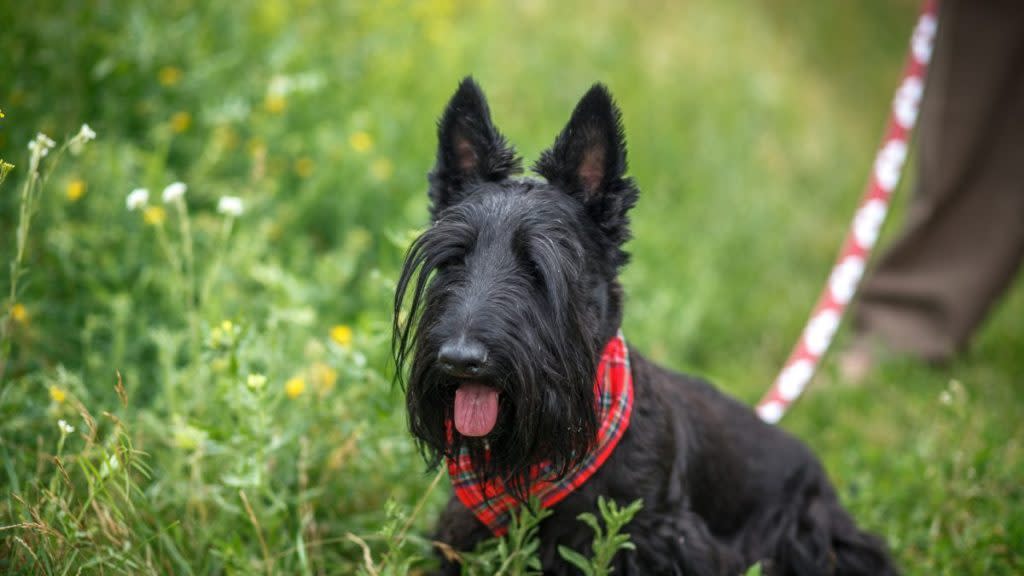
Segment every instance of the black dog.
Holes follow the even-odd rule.
[[[482,90],[469,78],[462,82],[439,122],[437,164],[429,176],[432,226],[412,245],[398,284],[395,307],[395,354],[400,373],[408,366],[406,393],[410,429],[433,464],[463,462],[481,482],[496,482],[520,502],[540,483],[573,476],[600,443],[602,420],[595,383],[606,345],[618,337],[624,298],[616,276],[628,259],[622,245],[630,237],[628,214],[639,193],[626,173],[626,150],[619,112],[604,86],[596,85],[580,100],[567,126],[533,168],[544,180],[519,178],[520,159],[493,125]],[[880,539],[859,530],[841,505],[820,463],[802,443],[775,427],[762,423],[749,408],[727,397],[707,383],[660,368],[630,348],[627,374],[632,380],[632,411],[618,444],[585,483],[564,494],[540,529],[541,557],[546,575],[576,573],[556,552],[561,544],[588,555],[592,534],[576,518],[581,512],[594,511],[600,494],[624,504],[641,497],[645,506],[628,527],[636,548],[615,557],[616,574],[737,575],[759,560],[768,575],[894,575],[896,571]],[[454,496],[441,517],[436,538],[457,550],[468,550],[499,531],[480,521],[489,505],[472,512]],[[456,574],[459,566],[445,562],[443,572]],[[397,320],[404,308],[409,321]]]

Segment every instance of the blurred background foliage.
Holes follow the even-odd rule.
[[[856,205],[902,62],[916,7],[914,2],[685,1],[597,2],[328,1],[3,2],[0,12],[0,157],[16,166],[0,191],[0,261],[14,260],[22,192],[29,179],[28,143],[39,130],[62,142],[86,122],[99,134],[80,155],[52,153],[42,161],[39,193],[15,298],[3,300],[4,360],[0,360],[0,572],[350,574],[361,565],[361,551],[345,534],[362,534],[375,551],[388,550],[387,531],[422,499],[431,480],[407,435],[401,393],[391,385],[388,342],[393,284],[405,245],[426,222],[425,174],[433,163],[435,120],[462,75],[473,73],[488,94],[496,122],[530,162],[553,140],[579,96],[595,81],[607,82],[623,109],[632,171],[643,193],[634,215],[633,262],[627,271],[626,335],[658,361],[713,378],[723,389],[751,403],[767,387],[806,318]],[[829,366],[784,424],[820,452],[847,502],[864,524],[885,535],[910,574],[1011,574],[1021,569],[1024,532],[1021,375],[1024,371],[1024,293],[1017,287],[963,360],[939,370],[895,362],[861,388],[838,383]],[[411,532],[425,535],[447,490],[429,492]],[[239,196],[246,210],[237,218],[216,211],[221,196]],[[188,185],[183,199],[164,205],[160,190],[176,180]],[[127,210],[126,195],[137,187],[150,191],[147,207]],[[4,265],[0,285],[5,296],[14,272]],[[428,542],[411,535],[410,546],[428,554]]]

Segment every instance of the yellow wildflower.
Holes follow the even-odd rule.
[[[301,157],[295,161],[294,170],[299,177],[304,179],[310,177],[314,169],[315,163],[309,157]]]
[[[2,109],[0,109],[0,119],[5,118],[5,115]]]
[[[443,44],[451,38],[452,26],[451,22],[447,20],[433,19],[426,24],[426,37],[432,44],[439,45]]]
[[[221,324],[221,329],[225,332],[229,334],[233,333],[233,323],[229,320],[224,320]]]
[[[214,138],[218,145],[228,150],[234,150],[238,145],[238,135],[230,126],[222,125],[217,127],[214,133]]]
[[[278,114],[284,111],[287,105],[286,99],[280,95],[268,95],[264,101],[264,109],[271,114]]]
[[[377,180],[381,182],[385,182],[390,179],[393,172],[393,163],[387,158],[378,158],[371,164],[370,169],[371,175]]]
[[[363,153],[367,152],[373,148],[373,139],[371,135],[364,131],[358,131],[351,135],[349,142],[350,145],[355,152]]]
[[[338,373],[333,367],[321,362],[317,362],[312,366],[311,373],[312,379],[318,391],[323,395],[333,389],[338,379]]]
[[[336,325],[330,329],[330,339],[343,348],[350,349],[353,338],[353,330],[347,325]]]
[[[204,431],[181,421],[179,416],[175,416],[175,422],[172,431],[172,441],[175,446],[184,450],[193,450],[198,448],[208,439],[208,434]]]
[[[66,392],[60,388],[55,385],[51,385],[49,389],[49,395],[52,401],[59,403],[63,403],[66,398]]]
[[[66,190],[66,196],[69,201],[75,202],[81,198],[85,194],[86,188],[85,182],[80,179],[73,179],[68,184]]]
[[[271,223],[267,229],[267,234],[270,239],[274,241],[280,240],[283,235],[283,228],[279,224],[275,223]]]
[[[171,118],[170,122],[172,130],[176,133],[182,133],[188,130],[192,122],[192,118],[190,113],[186,111],[181,111],[174,114]]]
[[[179,68],[172,66],[165,66],[158,71],[158,79],[161,85],[168,87],[174,86],[180,82],[182,76],[182,72]]]
[[[10,313],[11,318],[17,323],[25,323],[28,318],[28,314],[25,306],[19,303],[20,304],[16,304],[11,308]]]
[[[267,148],[265,142],[258,138],[253,138],[248,141],[247,145],[249,153],[254,157],[265,156],[267,151]]]
[[[304,380],[298,375],[287,380],[285,384],[285,393],[288,398],[295,399],[303,393],[306,385]]]
[[[143,212],[143,218],[145,223],[150,225],[157,226],[162,225],[166,218],[166,212],[162,206],[147,206]]]
[[[351,247],[351,250],[358,252],[366,249],[372,241],[372,235],[366,228],[359,226],[354,227],[346,234],[345,239],[346,248]]]

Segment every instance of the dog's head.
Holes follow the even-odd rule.
[[[410,429],[434,464],[468,446],[476,470],[502,478],[513,491],[522,492],[530,466],[548,460],[564,474],[584,456],[597,434],[593,389],[600,352],[621,322],[621,291],[616,276],[629,257],[621,248],[629,235],[627,212],[636,202],[637,189],[626,176],[626,152],[619,112],[606,88],[595,84],[579,102],[566,127],[533,167],[542,179],[516,178],[522,162],[492,122],[485,96],[469,77],[461,83],[439,122],[437,161],[429,176],[432,224],[410,247],[397,287],[393,344],[399,378],[404,379]]]

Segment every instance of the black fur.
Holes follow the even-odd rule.
[[[481,89],[469,78],[463,81],[440,121],[437,163],[430,176],[432,226],[411,247],[398,284],[395,303],[394,352],[406,393],[410,429],[431,464],[468,446],[476,467],[486,476],[499,477],[520,497],[529,491],[528,467],[546,459],[564,473],[577,463],[596,437],[593,386],[600,351],[621,325],[623,302],[617,274],[628,258],[622,247],[629,236],[628,210],[636,203],[637,189],[626,173],[626,147],[619,112],[605,87],[596,84],[578,104],[567,126],[534,167],[544,180],[513,178],[521,162],[493,124]],[[888,575],[897,573],[881,540],[859,530],[841,505],[819,462],[802,443],[775,427],[764,424],[747,408],[700,380],[671,372],[651,363],[631,347],[635,402],[631,423],[610,459],[585,485],[558,504],[541,528],[541,554],[546,575],[576,573],[556,553],[561,544],[587,554],[591,535],[575,517],[583,511],[595,512],[598,495],[626,503],[641,497],[645,506],[628,528],[637,549],[615,557],[616,574],[736,575],[758,560],[771,575]],[[488,358],[474,380],[496,388],[501,396],[498,423],[486,438],[491,458],[483,459],[485,441],[447,433],[459,380],[438,367],[438,352],[445,342],[469,340],[483,346]],[[459,550],[471,550],[491,533],[454,496],[441,517],[436,538]],[[458,574],[458,565],[444,563],[443,573]]]

